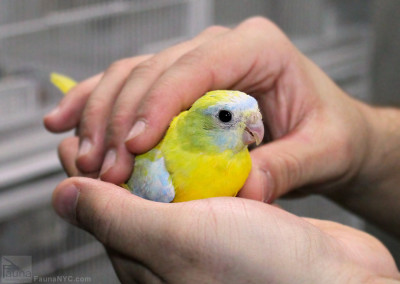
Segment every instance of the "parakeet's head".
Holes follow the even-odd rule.
[[[187,114],[188,121],[186,127],[190,128],[191,141],[192,146],[201,146],[205,144],[211,145],[220,151],[230,149],[235,151],[239,151],[248,145],[253,143],[260,144],[264,135],[264,128],[260,111],[259,112],[257,101],[252,97],[240,91],[216,90],[207,93],[195,102],[189,110]]]

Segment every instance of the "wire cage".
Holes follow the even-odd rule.
[[[43,129],[41,119],[60,99],[60,95],[48,82],[48,74],[52,71],[68,74],[80,80],[102,71],[115,60],[139,54],[156,52],[173,44],[192,37],[208,26],[215,24],[232,27],[246,18],[256,15],[268,16],[279,25],[302,51],[313,60],[350,94],[364,100],[369,101],[368,84],[371,32],[368,5],[369,1],[293,0],[248,0],[117,0],[113,1],[97,0],[78,1],[46,0],[1,0],[0,5],[0,238],[0,255],[28,255],[32,257],[32,272],[39,276],[63,275],[90,276],[93,283],[113,283],[118,281],[101,245],[86,233],[70,226],[55,216],[50,205],[51,193],[56,184],[65,177],[57,158],[56,149],[58,143],[69,134],[51,135]],[[347,213],[325,200],[319,200],[320,206],[309,206],[317,202],[312,198],[294,203],[282,202],[283,206],[294,212],[313,217],[321,217],[363,228],[363,221]]]

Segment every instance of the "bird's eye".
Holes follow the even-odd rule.
[[[221,110],[220,112],[219,110],[218,116],[219,120],[225,123],[230,122],[232,119],[232,113],[229,111],[225,110]]]

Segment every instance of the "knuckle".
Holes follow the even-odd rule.
[[[177,63],[178,64],[181,66],[189,66],[189,67],[193,66],[197,66],[201,65],[201,63],[206,57],[205,58],[206,54],[201,49],[197,48],[187,53],[180,58]]]
[[[91,137],[96,131],[97,130],[102,128],[103,119],[106,106],[105,105],[98,102],[95,104],[91,104],[86,107],[84,111],[84,115],[82,117],[78,127],[78,132],[81,137]]]
[[[115,208],[121,208],[123,204],[116,204],[115,200],[110,199],[105,202],[93,210],[92,215],[92,220],[89,220],[93,225],[92,231],[98,240],[106,246],[112,242],[111,238],[115,230],[118,230],[121,215],[117,214],[105,214],[105,212],[109,212],[113,211],[116,212],[120,212],[120,210],[115,210]]]
[[[109,121],[109,125],[108,126],[109,130],[110,134],[109,132],[110,139],[115,135],[116,135],[122,131],[122,129],[125,129],[127,124],[129,120],[129,114],[128,114],[124,112],[120,111],[116,113],[115,113]]]
[[[333,135],[334,139],[331,140],[331,148],[334,154],[339,162],[342,163],[342,168],[346,169],[347,170],[351,167],[351,163],[353,155],[355,150],[353,144],[349,141],[352,141],[352,137],[351,139],[352,134],[350,132],[346,131],[339,131],[337,134]]]
[[[119,60],[118,60],[114,62],[110,65],[106,71],[106,73],[110,73],[119,72],[122,70],[129,68],[130,68],[130,64],[129,64],[131,59],[129,58],[124,58]]]
[[[87,105],[84,111],[84,114],[82,118],[81,124],[86,124],[91,122],[89,121],[97,121],[97,117],[102,114],[103,114],[106,107],[102,99],[101,98],[97,98],[96,101],[91,103]]]
[[[255,16],[250,18],[249,18],[244,21],[239,25],[243,26],[247,26],[251,28],[256,28],[269,27],[274,26],[273,22],[266,18],[261,16]]]
[[[295,156],[288,152],[277,155],[276,159],[280,162],[278,162],[279,172],[275,179],[276,186],[283,192],[293,188],[299,186],[299,181],[301,180],[302,172],[302,168],[300,160]]]
[[[115,222],[109,218],[100,217],[96,217],[93,221],[93,232],[96,237],[99,241],[105,245],[108,245],[110,242],[110,236],[112,229],[112,222]]]
[[[67,139],[62,140],[59,144],[57,149],[60,156],[64,151],[64,148],[65,150],[68,146],[68,139],[69,141],[68,137]]]
[[[290,42],[282,30],[274,23],[270,20],[266,18],[260,16],[256,16],[248,19],[241,23],[236,29],[239,30],[245,31],[247,35],[258,38],[271,39],[272,37],[274,41],[276,41],[285,43]]]
[[[112,125],[115,126],[126,124],[128,120],[128,115],[130,114],[123,112],[125,111],[119,111],[114,113],[112,119],[111,117],[111,121],[110,119]]]
[[[155,114],[161,114],[166,107],[170,108],[173,106],[180,106],[182,102],[181,92],[177,91],[172,92],[170,91],[166,92],[165,90],[173,89],[173,82],[169,80],[165,80],[159,83],[159,87],[151,92],[148,97],[146,103],[142,108],[138,110],[138,116],[150,118]],[[165,104],[160,104],[160,97]],[[169,106],[165,105],[166,102]],[[147,119],[150,121],[152,119]]]
[[[155,56],[152,57],[138,64],[132,72],[132,76],[137,76],[144,77],[155,72],[156,70],[160,69],[161,63]]]
[[[209,35],[214,35],[226,32],[230,30],[231,29],[221,26],[217,25],[213,25],[208,27],[200,34]]]

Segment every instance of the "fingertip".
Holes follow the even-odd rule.
[[[44,120],[47,121],[51,122],[52,120],[56,119],[58,115],[60,112],[60,108],[61,107],[57,106],[56,107],[49,112],[49,113],[44,116]]]
[[[85,137],[86,138],[83,138],[79,146],[78,157],[84,156],[89,153],[92,149],[93,148],[93,144],[91,140],[89,138]]]
[[[56,133],[62,132],[65,131],[72,129],[72,127],[67,127],[63,120],[63,114],[60,106],[58,106],[55,108],[43,117],[43,122],[46,129],[51,132]]]
[[[126,139],[125,140],[125,147],[132,153],[138,154],[150,150],[152,146],[151,139],[151,137],[149,140],[149,135],[151,135],[151,129],[148,128],[148,124],[147,120],[143,119],[138,119],[134,124],[130,131],[129,132]]]
[[[84,225],[84,228],[92,224],[81,224],[87,221],[86,214],[92,210],[101,203],[102,204],[111,198],[111,196],[115,197],[120,194],[129,194],[126,190],[111,184],[102,182],[94,179],[82,177],[72,177],[74,178],[69,178],[61,182],[54,191],[52,197],[52,204],[54,209],[59,216],[68,222],[74,225]]]
[[[48,115],[47,115],[43,117],[43,124],[46,129],[51,132],[56,133],[58,128],[54,127],[53,122],[53,117]]]
[[[87,137],[76,138],[79,139],[79,144],[78,149],[74,156],[75,160],[75,165],[77,169],[81,172],[85,174],[99,172],[105,156],[104,151],[104,146],[101,144],[96,142],[97,139],[94,139]]]
[[[123,166],[118,165],[111,168],[107,171],[101,174],[100,177],[101,180],[107,182],[112,183],[118,185],[120,185],[126,182],[129,178],[132,171],[133,170],[128,170]]]
[[[164,131],[160,129],[152,129],[148,126],[145,131],[141,134],[130,139],[125,140],[125,146],[128,150],[130,152],[134,154],[141,154],[146,152],[150,150],[157,145],[162,138],[164,134],[165,131]]]
[[[144,132],[145,132],[147,125],[146,121],[142,119],[136,121],[133,126],[129,132],[125,141],[129,141],[140,135]]]
[[[119,152],[115,151],[115,154],[112,154],[112,162],[107,166],[107,157],[101,171],[100,176],[100,180],[105,181],[119,185],[127,181],[132,173],[134,162],[134,158],[132,154],[125,150],[120,150]]]
[[[71,177],[71,179],[67,179],[60,183],[56,188],[53,193],[52,198],[52,204],[54,209],[58,215],[69,223],[76,224],[76,208],[80,192],[74,183],[74,181]]]
[[[76,226],[89,232],[107,247],[117,250],[121,252],[133,247],[144,240],[149,236],[145,232],[156,232],[155,236],[161,235],[163,231],[170,226],[165,211],[166,207],[160,203],[148,201],[132,194],[127,190],[119,186],[97,180],[79,177],[81,178],[70,178],[60,183],[55,190],[53,194],[53,205],[56,212],[67,221]],[[146,241],[142,244],[146,245]]]
[[[74,137],[69,137],[65,139],[59,144],[58,149],[58,153],[59,159],[63,167],[65,172],[70,176],[78,176],[80,175],[79,171],[76,166],[75,161],[76,154],[78,150],[79,141],[78,137],[72,136]]]
[[[80,83],[72,88],[62,99],[58,105],[51,111],[43,117],[45,127],[50,131],[55,133],[67,131],[72,129],[77,126],[81,116],[83,110],[86,104],[88,98],[91,93],[100,80],[103,75],[102,73],[94,76]]]
[[[84,174],[90,173],[99,172],[101,168],[101,164],[103,157],[103,155],[94,150],[91,150],[91,151],[85,154],[76,156],[75,165],[78,170]]]
[[[270,203],[273,201],[273,187],[271,186],[270,175],[268,172],[266,172],[257,166],[253,164],[253,166],[248,178],[245,183],[243,187],[239,192],[238,196],[249,199],[258,200],[263,202]]]

